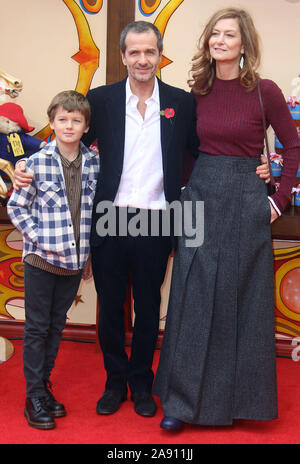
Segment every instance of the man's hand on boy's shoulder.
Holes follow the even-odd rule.
[[[20,161],[15,165],[14,178],[13,187],[15,190],[19,190],[19,188],[26,187],[32,182],[33,178],[33,173],[31,172],[25,172],[26,168],[26,162],[24,161]]]

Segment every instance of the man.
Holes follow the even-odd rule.
[[[157,236],[108,236],[104,238],[98,235],[101,216],[96,210],[103,201],[113,201],[119,218],[127,215],[128,223],[132,217],[129,207],[149,212],[149,220],[151,210],[164,211],[167,202],[179,199],[181,186],[181,169],[184,150],[189,145],[196,153],[198,141],[195,133],[194,104],[192,95],[163,83],[155,77],[162,55],[162,38],[157,28],[150,23],[140,21],[129,24],[123,31],[120,38],[122,60],[128,71],[128,78],[113,85],[99,87],[88,92],[87,96],[92,109],[92,121],[89,133],[83,140],[87,146],[97,138],[101,159],[100,175],[95,198],[91,239],[93,272],[96,288],[99,295],[99,337],[107,373],[106,390],[96,406],[98,414],[109,414],[118,410],[122,401],[126,399],[128,382],[136,413],[145,416],[154,416],[156,405],[151,394],[153,379],[152,364],[159,326],[160,288],[164,279],[168,258],[172,245],[171,236]],[[135,317],[130,359],[128,359],[124,345],[124,303],[130,270],[133,293]],[[169,118],[159,114],[164,109],[170,109]]]
[[[153,24],[141,20],[127,25],[121,35],[120,43],[122,60],[128,71],[128,78],[114,84],[99,87],[89,91],[87,95],[92,111],[90,129],[82,141],[88,146],[97,139],[100,155],[100,171],[94,203],[91,236],[91,245],[93,272],[96,289],[99,296],[99,325],[98,330],[107,376],[105,391],[97,404],[97,414],[111,414],[117,411],[127,396],[127,384],[130,389],[135,411],[142,416],[153,416],[156,411],[156,405],[151,393],[153,380],[152,362],[159,327],[160,291],[164,278],[169,254],[174,243],[172,228],[169,236],[165,236],[160,229],[160,236],[134,236],[124,233],[123,217],[127,218],[127,227],[133,217],[133,211],[144,212],[151,221],[151,213],[164,210],[167,204],[179,199],[181,188],[182,164],[185,148],[197,157],[198,140],[195,131],[194,99],[191,94],[162,82],[155,77],[162,55],[162,38],[160,32]],[[131,276],[135,316],[130,359],[125,351],[124,305],[129,275]],[[117,234],[108,227],[107,237],[103,232],[102,221],[105,216],[104,205],[113,203],[117,219]],[[19,177],[18,187],[24,178]],[[151,222],[148,226],[150,232]]]

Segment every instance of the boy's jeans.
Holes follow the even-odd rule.
[[[25,285],[25,325],[23,347],[23,353],[24,373],[26,380],[26,396],[40,398],[45,396],[45,381],[49,380],[50,374],[54,366],[59,347],[62,332],[65,326],[66,320],[66,314],[73,302],[79,286],[81,278],[81,272],[75,275],[63,276],[53,274],[37,268],[25,263],[24,275]]]

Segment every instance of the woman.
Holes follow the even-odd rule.
[[[161,400],[165,416],[160,427],[169,430],[179,430],[186,423],[208,425],[229,425],[234,419],[269,420],[277,418],[277,404],[273,292],[273,262],[270,225],[287,206],[300,157],[300,146],[295,126],[281,91],[273,81],[260,79],[257,70],[260,59],[258,36],[250,16],[243,10],[232,8],[216,12],[205,28],[199,42],[199,50],[193,60],[191,86],[197,104],[197,129],[200,142],[199,155],[188,184],[182,195],[182,201],[204,201],[204,241],[201,247],[186,247],[186,237],[181,237],[175,255],[166,329],[154,389]],[[268,199],[266,185],[255,173],[263,147],[264,136],[262,114],[258,94],[258,80],[260,84],[267,127],[270,123],[285,148],[284,167],[279,190]]]

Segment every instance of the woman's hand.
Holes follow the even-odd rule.
[[[261,158],[261,162],[262,164],[257,167],[256,172],[256,173],[260,178],[265,179],[265,183],[269,183],[270,181],[270,174],[268,162],[267,157],[264,155],[262,155]]]
[[[269,202],[271,210],[271,216],[270,223],[272,224],[279,216],[272,204],[273,203]]]

